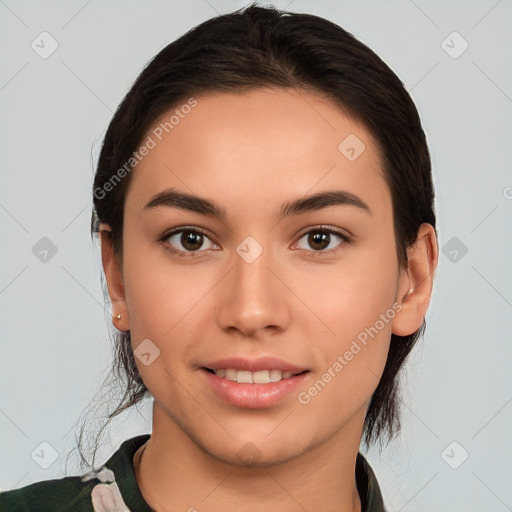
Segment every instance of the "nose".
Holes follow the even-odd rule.
[[[283,276],[278,277],[280,273],[280,269],[272,255],[270,249],[263,248],[261,252],[250,244],[241,246],[233,257],[233,268],[224,279],[220,291],[217,314],[217,320],[221,328],[227,331],[237,331],[246,337],[255,338],[267,335],[272,331],[280,332],[286,329],[290,321],[289,292],[283,282]]]

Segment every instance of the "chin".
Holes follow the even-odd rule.
[[[299,456],[300,452],[296,450],[286,453],[282,450],[270,450],[266,448],[262,451],[251,442],[247,442],[242,448],[235,452],[231,450],[220,451],[217,447],[213,450],[206,453],[216,459],[232,466],[237,466],[243,468],[267,468],[285,463]]]

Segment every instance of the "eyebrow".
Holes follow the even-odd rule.
[[[287,202],[282,205],[280,211],[276,216],[277,222],[286,217],[333,206],[342,205],[354,206],[371,215],[371,210],[367,204],[357,196],[349,192],[341,190],[334,190],[321,192],[295,200],[291,202]],[[227,217],[227,211],[215,202],[198,196],[182,192],[171,188],[163,191],[153,196],[149,202],[145,205],[144,209],[151,209],[162,206],[181,209],[194,212],[211,217],[226,221]]]

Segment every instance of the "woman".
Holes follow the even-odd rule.
[[[146,511],[295,510],[370,512],[385,510],[377,478],[359,450],[362,437],[367,445],[392,439],[399,431],[397,380],[400,368],[424,329],[438,255],[429,151],[415,106],[396,75],[371,50],[332,22],[313,16],[254,6],[208,20],[163,49],[141,73],[115,114],[106,133],[94,182],[93,233],[98,233],[118,345],[118,362],[128,377],[127,399],[118,412],[150,395],[154,399],[152,433],[126,440],[107,462],[84,475],[37,483],[0,495],[0,510]]]

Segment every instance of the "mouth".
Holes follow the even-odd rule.
[[[257,409],[272,407],[282,403],[304,385],[310,370],[275,357],[268,355],[261,355],[257,357],[247,357],[235,356],[202,363],[198,368],[205,379],[204,383],[216,397],[222,401],[238,408]]]
[[[285,400],[298,391],[299,387],[304,385],[310,370],[299,367],[273,357],[262,357],[254,359],[236,357],[210,362],[198,368],[205,379],[204,383],[219,400],[239,409],[263,409],[282,404]]]
[[[215,369],[203,367],[204,370],[215,375],[220,378],[239,383],[246,384],[267,384],[274,383],[289,379],[309,372],[309,370],[305,370],[297,372],[285,371],[278,369],[266,369],[258,371],[254,371],[242,370],[234,368],[225,368]]]

